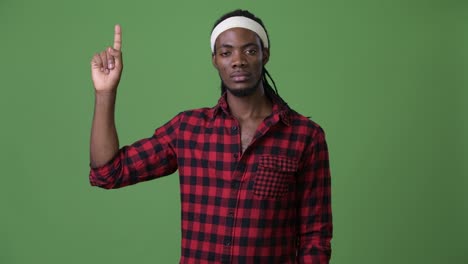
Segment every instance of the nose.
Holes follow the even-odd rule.
[[[247,63],[245,56],[246,55],[241,52],[234,52],[232,56],[232,60],[231,65],[233,68],[244,67],[248,64]]]

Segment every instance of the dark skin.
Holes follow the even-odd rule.
[[[104,50],[94,55],[91,61],[91,72],[95,93],[95,106],[91,132],[90,147],[90,162],[92,167],[99,167],[105,164],[115,156],[119,148],[119,143],[114,118],[114,109],[117,91],[118,86],[123,68],[123,64],[121,48],[122,44],[122,31],[120,25],[115,25],[114,30],[114,42],[113,47],[108,47]]]
[[[227,87],[227,101],[232,115],[238,120],[241,130],[242,153],[249,146],[258,127],[266,117],[270,115],[272,111],[272,106],[270,101],[265,95],[264,88],[261,81],[263,66],[268,62],[269,56],[269,50],[266,48],[262,48],[260,39],[254,32],[247,29],[239,28],[232,28],[219,35],[215,44],[215,52],[212,57],[213,66],[217,69],[221,79]]]
[[[232,113],[237,119],[241,128],[242,151],[246,149],[250,143],[256,130],[260,124],[271,112],[271,104],[264,94],[264,90],[260,80],[263,65],[267,63],[269,56],[269,49],[261,49],[260,40],[256,34],[246,29],[235,28],[223,32],[218,38],[216,44],[217,53],[213,55],[213,65],[217,68],[221,78],[229,88],[227,96],[227,100]],[[122,44],[122,31],[120,26],[116,25],[114,31],[114,45],[94,55],[91,61],[92,78],[95,92],[95,106],[91,132],[90,149],[90,162],[92,167],[99,167],[105,164],[115,156],[119,148],[119,143],[114,118],[114,112],[117,89],[123,68],[123,64],[121,48]],[[235,96],[237,90],[242,96]]]

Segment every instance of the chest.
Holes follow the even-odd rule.
[[[180,126],[182,130],[177,131],[178,139],[174,146],[176,151],[178,167],[182,182],[192,186],[222,186],[229,185],[233,179],[242,181],[248,185],[257,171],[264,156],[274,156],[283,159],[287,158],[299,162],[306,141],[304,137],[307,133],[302,132],[298,127],[287,126],[279,122],[274,123],[270,120],[251,122],[242,122],[232,119],[221,119],[214,122],[206,123],[187,122]],[[265,167],[282,164],[282,161],[264,161]],[[281,176],[276,179],[282,180]]]
[[[250,144],[252,141],[254,137],[257,130],[261,124],[263,120],[251,120],[247,121],[243,121],[239,122],[240,126],[240,134],[241,140],[242,152],[244,152]]]
[[[252,155],[272,154],[290,156],[301,151],[302,146],[305,141],[303,137],[306,133],[301,132],[300,129],[267,119],[263,120],[244,121],[232,119],[220,119],[213,120],[206,120],[206,122],[183,122],[177,132],[177,140],[174,146],[177,153],[180,169],[186,165],[206,167],[210,169],[234,169],[237,162],[241,159],[250,159]]]

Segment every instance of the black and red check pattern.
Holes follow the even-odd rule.
[[[292,110],[286,105],[274,100],[273,112],[259,127],[250,146],[242,154],[239,124],[230,113],[224,94],[215,107],[182,112],[156,131],[153,136],[122,148],[113,160],[101,168],[91,169],[90,184],[106,188],[117,188],[153,179],[174,173],[178,168],[180,177],[182,246],[180,263],[329,263],[331,251],[330,242],[332,235],[331,186],[328,153],[324,132],[317,124]]]

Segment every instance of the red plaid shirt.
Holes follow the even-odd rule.
[[[179,170],[181,196],[181,210],[182,246],[180,263],[328,263],[331,255],[330,241],[332,236],[331,189],[328,154],[324,131],[315,123],[294,111],[278,100],[273,100],[273,112],[259,127],[249,147],[242,154],[239,124],[230,112],[224,95],[215,107],[182,112],[156,131],[153,136],[122,148],[113,160],[102,167],[90,170],[90,184],[106,188],[118,188],[167,175]]]

